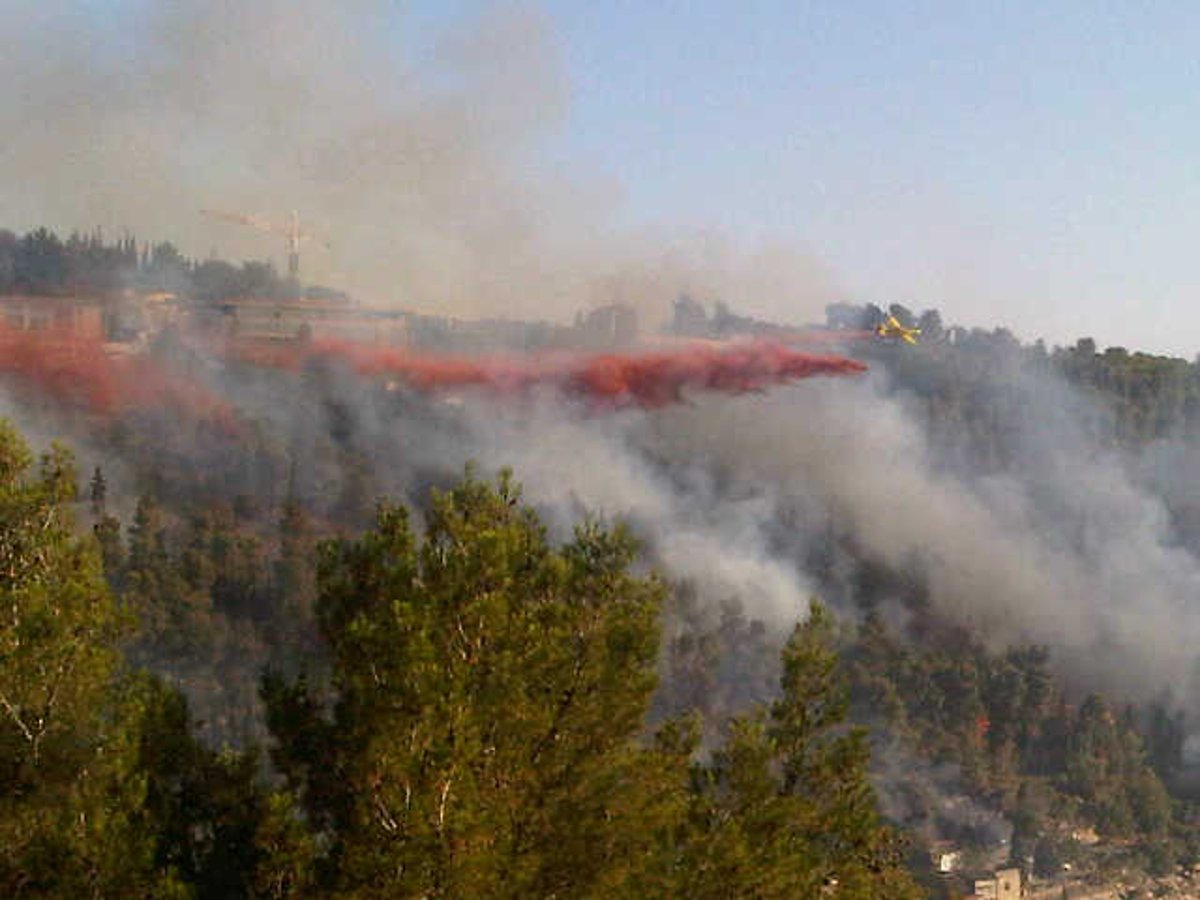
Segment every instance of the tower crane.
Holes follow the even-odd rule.
[[[286,242],[288,257],[288,277],[294,280],[298,279],[300,246],[304,241],[313,240],[330,250],[329,242],[301,224],[298,211],[292,211],[287,223],[281,223],[259,216],[218,210],[202,209],[201,214],[214,218],[244,225],[262,232],[283,236]]]

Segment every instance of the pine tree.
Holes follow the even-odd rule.
[[[847,726],[848,691],[839,666],[833,619],[823,606],[813,600],[807,619],[797,625],[782,654],[781,694],[766,716],[759,714],[735,719],[723,746],[715,754],[711,764],[697,768],[698,792],[692,809],[692,826],[681,867],[681,894],[691,897],[793,897],[824,896],[860,898],[917,896],[918,891],[901,864],[897,839],[879,819],[867,774],[869,750],[864,730]]]
[[[11,425],[0,420],[0,653],[0,895],[116,896],[171,895],[179,883],[156,872],[153,863],[154,835],[141,815],[144,785],[136,764],[141,695],[123,676],[117,645],[124,624],[104,581],[94,544],[75,538],[67,504],[74,499],[74,472],[69,454],[57,447],[45,456],[35,476],[29,451]]]
[[[418,544],[402,508],[382,506],[374,529],[358,541],[325,545],[320,564],[319,621],[331,653],[336,702],[328,719],[306,685],[271,679],[264,685],[278,765],[331,850],[324,860],[324,881],[336,892],[363,896],[613,896],[666,877],[671,859],[661,835],[682,808],[683,770],[677,753],[636,743],[653,688],[662,585],[628,573],[635,546],[624,530],[581,525],[571,543],[555,549],[507,475],[494,487],[469,476],[453,491],[435,496],[424,541]]]
[[[317,589],[313,559],[315,544],[308,515],[290,490],[284,504],[279,525],[279,554],[273,565],[271,589],[278,631],[276,642],[287,656],[295,658],[311,657],[315,655],[318,639],[316,624],[316,605]]]
[[[91,511],[94,520],[101,520],[106,514],[107,482],[100,467],[96,465],[89,486],[89,496]]]
[[[107,513],[107,482],[100,467],[96,465],[89,486],[89,498],[93,532],[98,543],[104,574],[113,590],[120,590],[124,565],[124,550],[121,540],[121,528],[119,520]]]

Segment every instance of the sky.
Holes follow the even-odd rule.
[[[75,0],[46,11],[28,0],[0,0],[0,10],[22,25],[0,74],[11,87],[0,100],[0,206],[9,227],[122,228],[175,239],[190,253],[282,255],[275,243],[231,236],[228,224],[198,222],[200,204],[258,213],[302,206],[362,254],[312,263],[326,279],[362,277],[371,292],[393,283],[405,297],[438,297],[467,311],[464,298],[495,295],[476,311],[537,311],[536,295],[600,301],[626,290],[668,299],[680,289],[786,321],[809,321],[830,298],[940,309],[946,322],[1011,329],[1021,338],[1068,344],[1087,334],[1099,343],[1193,357],[1200,351],[1200,254],[1193,249],[1200,219],[1200,5],[1167,3],[1019,2],[527,2],[519,5],[461,0],[153,4],[147,0]],[[348,136],[336,145],[315,136],[335,128]],[[579,288],[608,278],[608,293]]]
[[[1102,342],[1193,356],[1200,350],[1200,253],[1200,54],[1200,8],[1190,4],[1075,2],[850,2],[570,3],[550,7],[562,38],[571,91],[562,154],[588,159],[624,186],[627,218],[727,228],[738,235],[800,241],[818,255],[856,299],[940,308],[948,321],[1009,327],[1024,337],[1066,342],[1086,332]]]

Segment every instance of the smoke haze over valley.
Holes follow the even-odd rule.
[[[889,16],[796,10],[804,28],[757,7],[737,16],[706,6],[689,28],[648,10],[643,34],[575,4],[177,3],[120,0],[111,6],[7,4],[12,30],[0,77],[0,608],[0,752],[0,787],[35,804],[48,757],[63,770],[77,829],[44,845],[89,860],[112,788],[74,789],[114,745],[103,716],[132,721],[121,790],[167,822],[140,856],[161,880],[223,897],[200,838],[245,794],[238,896],[301,896],[314,885],[353,892],[388,870],[419,894],[465,896],[512,875],[529,896],[620,895],[642,870],[612,860],[670,858],[648,883],[691,897],[689,877],[740,878],[743,895],[770,896],[750,873],[795,860],[736,856],[805,841],[777,823],[835,821],[854,853],[778,877],[796,895],[913,876],[937,897],[965,889],[928,867],[931,847],[961,843],[982,873],[1007,864],[1050,882],[1128,868],[1164,877],[1200,857],[1200,361],[1182,306],[1187,271],[1166,218],[1131,234],[1129,260],[1107,252],[1105,169],[1080,150],[1079,181],[1054,182],[1061,82],[1011,93],[1009,57],[979,52],[977,71],[948,48],[974,45],[985,23],[944,10],[934,34],[876,39]],[[38,884],[39,826],[0,809],[0,888]],[[80,671],[69,714],[89,739],[43,756],[34,708],[53,724],[59,687]],[[459,881],[424,879],[424,861],[506,847]],[[1001,44],[1051,75],[1033,14]],[[1128,152],[1171,182],[1173,155],[1140,154],[1147,133],[1130,125]],[[1029,112],[1056,123],[1045,143],[1015,154]],[[656,834],[629,845],[585,830],[637,821]],[[66,630],[44,658],[22,629],[44,621]],[[978,92],[994,106],[954,128],[942,120]],[[826,32],[855,47],[855,71],[817,44]],[[1137,327],[1116,327],[1137,301],[1138,271],[1152,272]],[[573,883],[547,850],[571,832],[561,859],[587,860]],[[90,861],[71,890],[106,884]]]
[[[548,139],[566,122],[569,91],[549,16],[536,8],[500,6],[439,25],[431,36],[418,33],[420,18],[368,0],[338,5],[306,0],[301,3],[122,5],[104,27],[81,29],[72,13],[29,10],[0,69],[7,90],[0,104],[0,125],[9,137],[0,153],[0,194],[9,226],[75,228],[169,235],[190,255],[281,256],[282,239],[200,216],[203,209],[232,210],[282,220],[296,209],[330,247],[314,242],[304,248],[305,277],[353,290],[374,304],[466,316],[499,315],[563,319],[581,307],[620,300],[661,316],[662,298],[682,289],[735,299],[783,293],[800,317],[819,317],[823,304],[842,295],[831,276],[806,251],[773,242],[749,245],[710,229],[670,234],[619,227],[619,188],[577,167],[555,165],[547,156]]]

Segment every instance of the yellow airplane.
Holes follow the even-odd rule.
[[[888,315],[883,321],[876,325],[875,334],[882,338],[897,338],[913,345],[917,344],[916,337],[921,334],[921,329],[902,325],[894,315]]]

